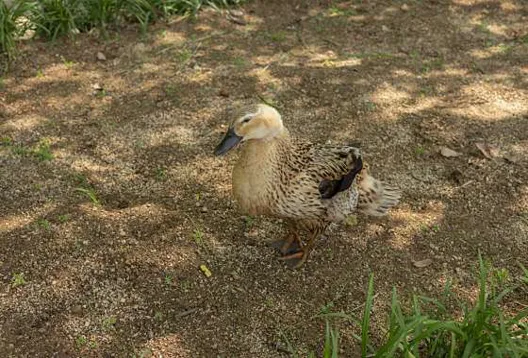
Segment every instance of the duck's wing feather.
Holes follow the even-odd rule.
[[[356,147],[350,146],[313,145],[308,146],[304,144],[300,148],[307,163],[305,170],[309,172],[311,178],[318,181],[318,189],[322,199],[330,199],[338,193],[349,189],[358,173],[363,169],[363,163],[360,150]]]

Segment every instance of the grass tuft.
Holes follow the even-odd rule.
[[[14,273],[11,280],[11,286],[14,288],[25,285],[26,283],[24,273]]]
[[[487,357],[528,357],[528,308],[524,307],[514,315],[509,315],[503,311],[502,302],[509,294],[520,289],[526,290],[528,285],[528,270],[521,265],[524,274],[516,280],[510,279],[508,271],[501,269],[494,269],[490,264],[485,262],[479,254],[478,261],[479,265],[478,276],[479,296],[474,304],[462,303],[451,293],[451,283],[448,282],[440,299],[436,299],[414,295],[409,308],[405,310],[395,288],[393,289],[386,335],[382,344],[378,348],[370,345],[371,340],[369,332],[370,316],[374,300],[373,275],[369,276],[366,301],[363,316],[361,321],[350,315],[339,312],[330,312],[331,307],[326,307],[317,317],[326,319],[323,358],[337,358],[339,339],[339,333],[332,320],[337,319],[345,319],[358,325],[361,330],[361,336],[353,335],[361,347],[361,356],[381,358],[398,357],[445,357],[454,358]],[[459,302],[462,318],[455,318],[453,313],[447,310],[447,300],[451,298]]]
[[[90,199],[90,200],[95,206],[99,206],[100,204],[100,202],[94,189],[90,187],[88,188],[84,188],[80,187],[75,190],[83,194]]]
[[[0,53],[6,56],[8,61],[12,60],[16,54],[16,41],[25,34],[26,30],[31,26],[30,22],[24,21],[26,16],[36,5],[34,1],[20,0],[16,0],[9,4],[5,1],[0,1]]]
[[[53,41],[61,36],[69,36],[81,32],[87,32],[95,28],[99,28],[105,36],[109,28],[118,26],[124,23],[138,23],[143,34],[147,29],[148,25],[157,19],[176,15],[197,14],[199,10],[206,6],[216,8],[240,5],[245,0],[37,0],[13,0],[11,5],[4,1],[0,1],[0,53],[7,59],[6,64],[15,58],[17,39],[24,35],[28,29],[34,29],[38,35]]]

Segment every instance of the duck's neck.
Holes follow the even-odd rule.
[[[273,182],[277,180],[278,171],[283,157],[288,149],[290,141],[290,136],[287,128],[282,128],[284,129],[272,138],[246,141],[241,149],[239,158],[234,168],[233,173],[233,193],[242,210],[250,214],[265,214],[272,205],[269,193],[273,192],[272,188]]]
[[[266,163],[274,160],[280,153],[280,148],[289,143],[290,139],[289,131],[283,127],[276,135],[271,138],[249,140],[243,144],[240,154],[239,161],[253,162],[261,162],[265,165]]]

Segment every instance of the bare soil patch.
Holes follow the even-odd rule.
[[[310,318],[331,301],[335,310],[356,311],[363,305],[369,271],[376,277],[375,331],[379,337],[393,285],[405,295],[415,292],[436,296],[451,279],[457,291],[469,299],[474,298],[477,252],[515,275],[518,262],[528,264],[528,9],[523,1],[456,1],[393,2],[255,1],[245,6],[247,25],[232,23],[224,14],[207,9],[196,20],[153,25],[143,37],[133,27],[105,39],[90,34],[51,43],[27,42],[14,69],[3,78],[0,92],[0,352],[7,357],[128,357],[132,356],[197,357],[279,357],[286,336],[301,355],[320,348],[324,322]],[[280,223],[262,218],[243,218],[230,200],[230,171],[234,157],[216,159],[211,154],[225,127],[224,109],[231,101],[260,96],[278,106],[291,132],[317,141],[360,142],[375,175],[403,188],[402,204],[388,218],[376,220],[360,218],[356,227],[337,227],[319,242],[307,264],[299,271],[287,270],[269,244],[282,234]],[[343,357],[357,357],[357,346],[352,337],[359,327],[342,325]],[[483,142],[498,149],[488,159],[476,145]],[[456,151],[460,156],[442,156],[441,147]],[[516,297],[511,306],[528,303],[528,297]],[[208,278],[198,269],[204,263],[213,274]],[[432,263],[419,268],[413,263],[429,259]],[[24,282],[11,282],[16,273]]]

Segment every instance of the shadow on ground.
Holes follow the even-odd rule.
[[[472,278],[479,248],[484,256],[515,274],[527,253],[528,186],[528,109],[526,8],[519,2],[340,2],[333,5],[324,1],[254,2],[245,7],[249,26],[232,25],[221,13],[206,10],[196,21],[154,25],[143,39],[131,28],[106,41],[86,35],[51,43],[25,43],[23,55],[0,89],[1,172],[0,183],[0,271],[2,283],[0,298],[0,351],[16,356],[146,356],[161,353],[168,357],[274,357],[284,353],[285,336],[301,355],[321,349],[323,322],[311,318],[331,301],[337,311],[360,312],[369,271],[375,273],[377,294],[373,330],[375,342],[382,340],[385,311],[393,285],[405,295],[415,292],[436,296],[451,279],[458,294],[472,300],[476,286]],[[360,142],[376,175],[403,188],[403,202],[388,219],[360,219],[358,226],[334,228],[319,244],[307,266],[293,273],[281,265],[268,243],[282,234],[279,221],[240,216],[230,198],[230,170],[235,157],[216,159],[210,154],[225,127],[224,109],[233,101],[260,98],[277,105],[292,133],[318,141]],[[359,327],[342,326],[343,357],[358,354],[352,335]],[[475,145],[481,142],[496,145],[501,153],[487,160]],[[445,159],[437,151],[447,146],[461,155]],[[433,264],[418,270],[412,262],[429,258]],[[214,273],[207,279],[198,268],[204,263]],[[25,283],[15,286],[11,278],[23,274]],[[104,51],[108,61],[96,61],[96,51]],[[47,145],[54,159],[41,160]]]

